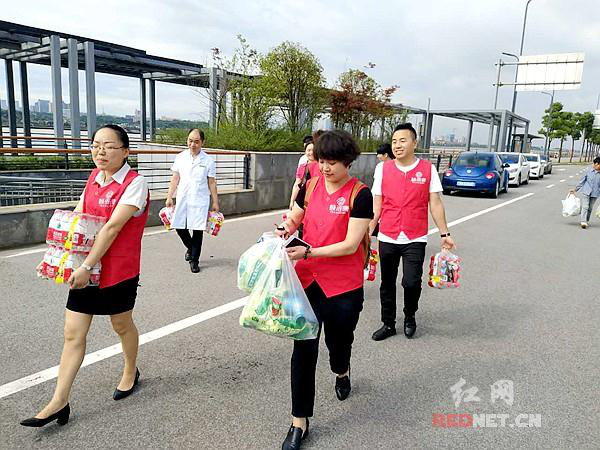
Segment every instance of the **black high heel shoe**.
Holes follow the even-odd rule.
[[[285,440],[282,445],[282,450],[296,450],[300,449],[301,445],[301,441],[305,440],[308,436],[309,432],[309,420],[310,419],[306,418],[306,430],[303,432],[302,428],[291,425]]]
[[[34,417],[26,419],[20,422],[20,425],[27,427],[42,427],[51,422],[55,420],[57,421],[58,425],[62,426],[68,423],[69,419],[70,411],[70,406],[68,402],[62,409],[55,413],[47,417],[42,419]]]
[[[122,391],[116,388],[113,394],[113,399],[116,400],[120,400],[125,398],[132,394],[138,384],[138,382],[140,375],[139,369],[136,368],[136,374],[134,382],[132,388],[126,391]]]

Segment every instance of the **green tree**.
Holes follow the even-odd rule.
[[[571,115],[570,119],[567,124],[569,131],[569,135],[572,139],[572,145],[571,149],[569,162],[571,163],[573,159],[574,153],[575,142],[581,138],[583,130],[581,120],[583,114],[576,112]]]
[[[550,148],[552,139],[556,138],[555,133],[561,123],[561,117],[563,106],[560,102],[554,102],[545,110],[545,114],[542,119],[542,127],[539,131],[539,133],[547,137],[548,141],[546,151]]]
[[[584,112],[580,118],[580,125],[583,132],[583,139],[582,150],[580,154],[580,163],[582,160],[582,156],[587,162],[588,158],[588,152],[590,144],[589,138],[593,131],[594,115],[590,112]]]
[[[323,105],[324,91],[324,82],[323,69],[317,58],[309,51],[299,44],[286,41],[274,48],[260,60],[260,67],[262,75],[264,94],[272,100],[274,104],[281,112],[290,131],[294,133],[310,124],[311,120],[321,111]]]
[[[573,113],[565,111],[559,111],[558,117],[554,121],[554,129],[551,134],[551,138],[556,139],[560,139],[560,145],[558,159],[558,163],[561,162],[563,146],[564,141],[570,134],[572,127],[572,119]],[[562,110],[562,104],[561,107]]]
[[[260,67],[261,55],[254,49],[250,45],[242,35],[238,35],[237,38],[240,45],[234,52],[233,56],[226,59],[221,56],[219,49],[213,49],[213,60],[216,66],[224,71],[223,84],[220,90],[221,94],[219,98],[219,125],[230,125],[257,132],[265,131],[272,116],[273,101],[265,92],[265,83],[260,75]],[[229,92],[232,102],[230,114],[226,112],[224,97]]]

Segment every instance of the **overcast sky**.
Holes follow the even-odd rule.
[[[236,34],[242,34],[259,52],[265,52],[285,40],[299,42],[315,54],[324,68],[328,84],[332,86],[340,73],[349,68],[363,69],[383,86],[399,85],[394,101],[425,109],[430,97],[432,109],[491,109],[494,100],[495,64],[502,51],[518,53],[526,0],[404,0],[368,2],[360,1],[306,1],[150,0],[138,1],[124,0],[43,2],[22,0],[18,2],[3,2],[2,20],[74,34],[142,49],[150,54],[211,65],[210,48],[217,47],[227,56],[237,45]],[[586,52],[581,89],[557,92],[555,99],[572,111],[594,111],[600,88],[600,0],[534,0],[530,3],[523,55],[553,53]],[[98,74],[97,79],[97,103],[99,112],[131,115],[139,103],[139,80]],[[206,99],[193,93],[190,88],[157,83],[157,115],[207,120]],[[548,105],[550,97],[537,92],[519,93],[516,113],[533,120],[532,132],[538,131],[543,110]],[[30,99],[50,99],[50,68],[30,65]],[[434,136],[454,131],[459,136],[466,134],[465,122],[439,119],[434,123]],[[499,107],[510,109],[512,87],[504,87],[500,89]],[[486,141],[487,133],[483,126],[476,126],[474,138]],[[6,99],[4,70],[0,70],[0,97]],[[502,79],[508,83],[514,76],[513,68],[505,67]],[[68,86],[64,77],[63,96],[68,101]],[[377,65],[371,69],[363,68],[369,61]]]

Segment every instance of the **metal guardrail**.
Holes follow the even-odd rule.
[[[57,202],[78,200],[85,186],[86,182],[82,180],[57,180],[26,178],[22,179],[18,177],[0,177],[0,206],[16,206],[33,204]]]
[[[95,167],[89,149],[61,149],[44,147],[28,148],[5,148],[0,148],[0,206],[11,206],[62,201],[77,200],[85,186],[85,181],[69,180],[56,180],[42,177],[38,178],[2,177],[2,173],[20,170],[31,172],[42,169],[66,170],[79,169],[91,169]],[[166,192],[172,173],[170,169],[174,156],[182,151],[181,149],[144,149],[130,148],[130,163],[133,168],[146,177],[151,191],[156,192]],[[227,191],[251,188],[251,154],[244,152],[205,151],[216,159],[216,178],[219,191]]]
[[[460,152],[455,153],[417,153],[416,156],[422,159],[427,159],[435,166],[438,173],[442,172],[448,169],[452,164],[453,159],[455,159]]]

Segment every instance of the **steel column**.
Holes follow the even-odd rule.
[[[31,136],[31,122],[29,104],[28,81],[27,66],[25,62],[20,62],[19,65],[20,71],[21,93],[21,97],[23,120],[22,118],[23,126],[23,134],[26,136]],[[31,139],[25,139],[25,146],[30,149],[32,145]]]
[[[507,111],[503,109],[502,113],[500,125],[497,133],[496,140],[496,152],[504,152],[506,149],[507,124]]]
[[[58,35],[52,35],[50,39],[51,78],[52,82],[52,97],[53,101],[52,108],[53,115],[54,135],[58,138],[64,137],[63,109],[62,100],[61,67],[60,39]],[[63,140],[57,140],[56,143],[57,148],[64,147],[65,141]]]
[[[217,110],[218,94],[217,90],[218,78],[218,69],[215,67],[211,67],[209,75],[209,97],[210,101],[209,110],[209,119],[210,127],[214,130],[217,126]]]
[[[88,138],[90,138],[96,129],[96,108],[95,85],[95,47],[93,42],[84,42],[85,66],[86,89],[87,133]]]
[[[155,140],[156,128],[156,99],[155,84],[155,80],[149,80],[149,92],[150,114],[150,140],[153,141]]]
[[[69,81],[70,114],[71,124],[71,137],[77,139],[81,138],[81,127],[79,101],[78,67],[78,42],[74,39],[68,39],[68,59]],[[81,148],[81,142],[78,140],[74,140],[71,147],[79,149]]]
[[[473,126],[473,122],[474,121],[470,120],[468,122],[467,138],[466,147],[466,151],[470,151],[471,147],[472,139]]]
[[[6,77],[7,95],[7,103],[9,127],[9,134],[16,137],[17,133],[16,104],[15,100],[14,79],[12,60],[5,60]],[[15,149],[18,145],[18,141],[15,139],[11,139],[11,147]]]
[[[142,76],[140,79],[140,139],[145,142],[147,138],[146,117],[146,85],[145,80]]]

